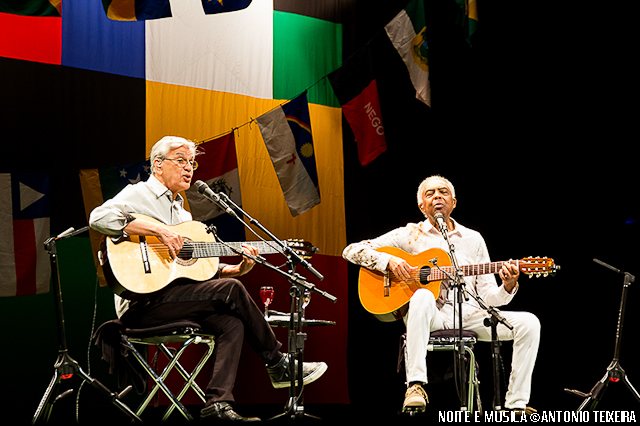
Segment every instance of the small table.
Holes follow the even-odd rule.
[[[290,322],[291,314],[270,310],[266,320],[271,326],[279,326],[288,327]],[[328,320],[314,319],[302,318],[302,326],[322,326],[335,325],[337,322]],[[294,316],[294,324],[298,324],[298,321],[295,313]]]

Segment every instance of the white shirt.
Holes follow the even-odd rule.
[[[391,255],[374,250],[381,247],[393,247],[398,248],[412,255],[416,255],[433,248],[440,248],[449,254],[449,246],[438,229],[433,226],[429,221],[425,220],[416,224],[411,223],[391,231],[377,238],[351,244],[344,249],[343,256],[348,261],[373,270],[384,272],[387,268]],[[459,266],[489,263],[490,259],[484,238],[478,232],[465,227],[452,220],[455,225],[455,229],[448,232],[448,237],[455,249],[455,255]],[[514,296],[518,287],[514,288],[511,294],[506,291],[502,285],[498,286],[494,274],[464,276],[466,289],[470,292],[479,295],[486,304],[495,307],[508,304]],[[453,291],[441,291],[444,305],[440,307],[441,313],[447,318],[452,318],[457,313],[457,302]],[[468,301],[464,301],[462,309],[463,320],[481,308],[471,296]]]
[[[89,220],[89,225],[94,229],[104,234],[119,237],[125,235],[124,228],[128,225],[127,213],[139,213],[152,217],[168,225],[175,225],[192,219],[192,215],[184,207],[184,201],[180,193],[173,201],[173,193],[152,174],[148,180],[127,186],[121,192],[92,211]],[[119,318],[124,314],[129,307],[129,301],[115,295],[116,312]]]

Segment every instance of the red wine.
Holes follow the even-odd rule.
[[[260,295],[261,299],[265,306],[266,307],[267,307],[272,303],[274,296],[274,289],[271,287],[264,288],[263,286],[260,291]]]

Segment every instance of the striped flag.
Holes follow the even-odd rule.
[[[294,217],[303,213],[320,203],[315,157],[306,92],[284,105],[278,107],[272,111],[257,118],[260,129],[290,211]]]
[[[426,26],[423,0],[413,0],[385,26],[385,30],[394,47],[398,52],[408,69],[411,81],[416,91],[416,98],[430,107],[431,101],[429,75],[428,46],[426,35]]]
[[[0,273],[2,277],[0,281],[0,296],[13,296],[38,294],[48,292],[50,283],[51,269],[48,255],[43,244],[50,236],[49,189],[49,174],[0,174],[0,190],[3,195],[0,199]]]

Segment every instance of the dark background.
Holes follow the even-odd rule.
[[[454,23],[456,10],[450,2],[427,2],[432,109],[414,99],[411,85],[391,76],[400,74],[403,64],[389,61],[377,68],[382,111],[389,150],[365,168],[356,166],[356,148],[345,134],[345,175],[348,243],[374,237],[402,225],[423,220],[416,201],[416,189],[423,178],[440,173],[454,183],[459,204],[452,215],[461,223],[483,233],[493,260],[539,256],[553,257],[562,270],[554,278],[522,279],[519,293],[507,309],[532,311],[541,319],[542,335],[530,405],[541,410],[574,410],[583,400],[564,392],[564,387],[588,392],[605,373],[613,354],[623,277],[591,261],[597,258],[624,271],[637,274],[639,224],[637,157],[632,152],[633,124],[631,103],[625,100],[634,91],[629,60],[630,28],[620,21],[621,12],[615,5],[578,9],[549,2],[536,3],[499,1],[478,3],[480,26],[470,50]],[[349,356],[351,366],[369,361],[370,369],[350,369],[351,403],[402,404],[402,377],[393,371],[398,354],[398,337],[403,331],[402,323],[383,324],[363,313],[354,290],[350,298],[350,341],[376,342],[376,346],[353,344]],[[638,368],[632,350],[638,323],[634,287],[630,286],[621,361],[632,380]],[[484,342],[475,348],[480,364],[481,391],[485,408],[490,408],[492,389],[490,346]],[[609,387],[599,409],[637,409],[640,405],[622,383]],[[383,17],[373,17],[360,25],[383,25],[396,13],[390,9]],[[505,343],[502,351],[508,375],[511,346]],[[443,395],[434,383],[427,391],[433,399]],[[350,283],[357,280],[358,267],[350,267]],[[457,405],[448,395],[438,403]],[[431,410],[443,408],[432,401]]]
[[[455,220],[484,234],[493,261],[534,256],[551,256],[562,269],[555,278],[522,279],[518,295],[507,309],[532,311],[541,319],[542,337],[533,383],[531,405],[540,410],[575,410],[582,399],[564,393],[564,387],[587,392],[605,373],[613,354],[623,277],[593,262],[594,257],[632,274],[638,274],[640,220],[635,129],[635,80],[632,75],[633,11],[611,2],[601,5],[503,1],[479,2],[480,28],[469,47],[456,23],[457,10],[453,1],[427,1],[432,109],[416,100],[403,63],[380,32],[406,2],[356,0],[331,2],[330,15],[344,24],[344,59],[370,41],[378,47],[376,69],[388,150],[365,168],[359,165],[349,125],[344,121],[345,181],[348,243],[370,238],[422,218],[415,195],[419,182],[431,174],[442,174],[454,183],[458,199]],[[45,171],[52,172],[52,234],[86,223],[76,170],[133,161],[144,153],[130,151],[133,141],[145,140],[138,122],[144,119],[144,105],[131,104],[130,99],[143,99],[144,82],[117,76],[67,68],[0,58],[2,71],[21,69],[0,79],[0,115],[4,153],[0,172]],[[349,266],[349,348],[348,353],[350,406],[338,409],[357,416],[395,416],[403,401],[403,376],[395,371],[402,323],[380,323],[363,310],[357,298],[357,267]],[[53,359],[41,356],[27,368],[15,360],[21,354],[50,353],[56,338],[22,326],[33,320],[22,317],[21,302],[2,300],[6,336],[2,362],[5,370],[2,404],[5,408],[18,407],[30,417],[52,374]],[[66,289],[65,302],[84,323],[67,323],[76,359],[84,358],[91,327],[93,287]],[[640,373],[633,350],[639,319],[637,290],[630,286],[622,346],[622,364],[637,387]],[[622,383],[611,385],[599,407],[604,410],[637,410],[639,406]],[[492,384],[489,344],[476,345],[484,407],[490,409]],[[456,409],[457,402],[451,382],[429,385],[430,410]],[[92,265],[90,259],[72,259],[61,265],[71,282],[93,280],[95,270],[74,268],[72,262]],[[47,322],[54,320],[51,294],[28,299]],[[88,239],[76,237],[60,250],[90,252]],[[93,374],[110,385],[104,366],[93,362]],[[121,157],[105,159],[97,154],[106,143]],[[505,342],[502,352],[508,375],[511,346]],[[112,310],[99,310],[96,324],[113,317]],[[95,291],[102,307],[109,304],[110,294]],[[116,409],[87,397],[107,414]],[[119,118],[119,128],[108,124],[114,113]],[[95,126],[97,116],[104,117],[103,125]],[[129,139],[120,137],[130,125]],[[105,102],[85,99],[87,93]],[[91,103],[91,111],[78,107]]]

